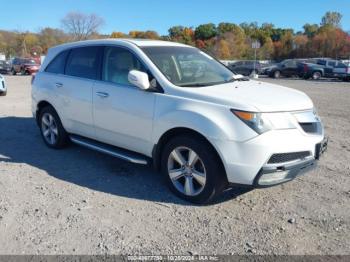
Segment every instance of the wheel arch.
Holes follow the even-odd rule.
[[[199,132],[189,128],[185,127],[177,127],[166,131],[159,139],[157,144],[155,145],[154,146],[152,151],[153,165],[156,170],[160,170],[160,165],[161,155],[165,145],[166,145],[168,141],[177,136],[186,135],[199,139],[203,141],[215,152],[215,156],[218,160],[223,172],[225,172],[225,179],[227,179],[226,170],[226,169],[220,156],[216,149],[212,144],[204,135]]]
[[[36,114],[35,115],[37,124],[39,124],[39,118],[40,112],[43,108],[47,106],[51,106],[56,112],[57,114],[57,111],[52,104],[45,100],[40,101],[37,105],[36,112]]]

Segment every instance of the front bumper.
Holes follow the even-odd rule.
[[[217,150],[221,158],[225,168],[228,182],[232,184],[237,184],[258,187],[263,187],[275,185],[289,181],[293,179],[297,176],[316,167],[316,161],[319,157],[319,144],[322,144],[322,153],[327,147],[323,134],[313,135],[307,135],[297,129],[290,129],[288,130],[274,130],[263,134],[245,142],[228,141],[212,140],[211,142]],[[297,159],[283,161],[272,163],[268,162],[274,154],[288,154],[293,152],[307,152],[308,154]]]
[[[264,165],[254,180],[253,187],[267,187],[284,183],[294,179],[298,176],[304,174],[309,171],[315,168],[317,164],[314,157],[310,157],[303,160],[296,161],[293,163],[289,163],[274,165]]]
[[[286,163],[268,164],[264,165],[258,174],[255,178],[253,183],[254,187],[267,187],[284,183],[289,181],[313,169],[317,167],[317,160],[319,160],[321,155],[327,150],[328,144],[328,138],[326,138],[320,143],[316,144],[315,151],[315,155],[292,161]]]

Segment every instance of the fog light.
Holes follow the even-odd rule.
[[[275,172],[264,174],[260,177],[259,182],[258,180],[259,185],[269,185],[278,183],[280,180],[281,182],[286,179],[288,175],[288,171],[281,171],[283,170]]]

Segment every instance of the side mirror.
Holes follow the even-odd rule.
[[[132,84],[143,90],[146,90],[150,88],[150,83],[148,78],[148,74],[145,73],[137,70],[131,70],[128,75],[128,81]]]

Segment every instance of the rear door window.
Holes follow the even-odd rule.
[[[73,76],[90,79],[98,79],[99,73],[100,63],[100,59],[101,47],[97,47],[93,46],[94,47],[87,47],[75,48],[70,51],[67,62],[65,70],[65,74],[68,75]]]
[[[67,56],[69,51],[67,50],[66,50],[57,55],[50,63],[46,68],[46,72],[58,74],[64,74],[64,70]]]

